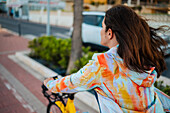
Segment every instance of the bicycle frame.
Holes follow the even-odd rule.
[[[62,112],[63,113],[76,113],[76,110],[74,104],[74,94],[70,94],[62,93],[63,94],[58,93],[54,93],[48,94],[47,92],[48,90],[45,85],[42,85],[42,90],[43,88],[42,92],[47,99],[48,99],[49,103],[49,105],[52,104],[50,105],[54,104],[58,106]],[[68,99],[67,102],[64,102],[64,99],[68,98],[66,99]]]
[[[72,100],[69,98],[68,98],[66,106],[64,106],[64,104],[60,101],[56,101],[55,104],[59,107],[62,112],[63,113],[76,113],[76,111],[73,100]]]

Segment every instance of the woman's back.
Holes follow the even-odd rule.
[[[94,89],[102,96],[98,96],[100,97],[104,96],[111,99],[110,101],[112,100],[121,107],[122,110],[125,111],[129,110],[134,112],[145,111],[150,108],[155,104],[155,100],[156,98],[154,95],[154,87],[153,85],[156,79],[157,75],[157,74],[153,66],[149,72],[147,73],[140,73],[132,71],[125,67],[123,61],[119,56],[117,53],[117,47],[113,47],[107,52],[96,56],[99,63],[102,69],[101,70],[101,78],[102,84],[101,82],[101,86],[102,87]],[[104,101],[106,102],[102,104],[106,104],[106,107],[109,102]],[[163,110],[161,106],[161,108],[159,112]],[[100,100],[103,101],[103,99]]]

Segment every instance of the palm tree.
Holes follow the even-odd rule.
[[[70,71],[75,68],[75,61],[79,59],[81,57],[82,51],[82,39],[81,35],[82,37],[81,33],[82,35],[81,31],[83,30],[81,30],[82,26],[81,28],[82,24],[82,18],[83,4],[83,0],[74,0],[74,16],[73,29],[74,27],[72,38],[72,42],[71,55],[69,61],[69,62],[66,74],[70,74]]]

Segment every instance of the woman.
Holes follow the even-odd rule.
[[[93,89],[97,92],[98,101],[101,113],[121,113],[126,112],[139,113],[143,112],[152,113],[164,113],[163,107],[159,99],[157,94],[154,90],[154,86],[153,85],[157,77],[159,77],[162,71],[166,69],[165,63],[163,57],[163,52],[160,47],[161,45],[165,46],[166,43],[161,37],[157,36],[156,31],[160,30],[149,27],[145,20],[139,16],[130,8],[126,6],[122,5],[116,5],[107,11],[104,19],[102,24],[101,37],[101,44],[110,48],[110,50],[104,53],[94,54],[92,58],[87,65],[86,65],[76,73],[56,80],[50,79],[45,80],[44,83],[52,92],[64,92],[71,93]]]

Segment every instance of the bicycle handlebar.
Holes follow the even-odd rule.
[[[41,86],[43,90],[43,91],[47,91],[48,89],[43,83],[42,86]]]
[[[43,95],[51,102],[52,102],[51,99],[54,100],[58,99],[56,100],[60,99],[58,100],[63,101],[63,98],[70,98],[72,101],[74,98],[74,94],[64,93],[51,93],[51,95],[48,91],[48,89],[43,83],[41,86]],[[58,76],[54,76],[53,78],[54,80],[58,78]]]
[[[58,76],[55,76],[51,78],[55,79],[54,80],[58,78]]]
[[[48,91],[48,89],[43,83],[41,86],[43,90],[43,93],[46,93],[44,92]],[[58,78],[58,76],[55,76],[51,78],[55,79],[54,80]]]

